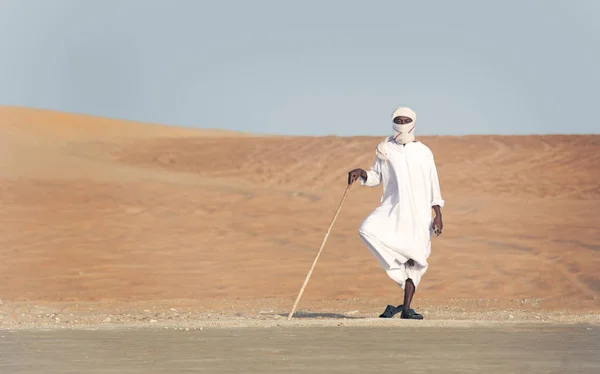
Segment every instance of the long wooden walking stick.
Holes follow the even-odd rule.
[[[320,248],[318,251],[310,269],[306,277],[298,295],[291,311],[288,316],[287,320],[289,321],[292,317],[311,275],[319,257],[324,247],[328,237],[338,215],[341,210],[344,201],[350,189],[351,185],[350,183],[346,189],[335,214],[331,222],[329,227],[323,240]]]

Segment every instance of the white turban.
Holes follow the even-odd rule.
[[[416,113],[409,108],[405,107],[398,107],[392,114],[392,121],[397,117],[402,116],[411,118],[412,122],[406,125],[402,125],[394,123],[393,127],[395,134],[397,134],[409,128],[414,128],[416,121]]]
[[[416,126],[416,113],[411,109],[407,107],[397,107],[392,114],[392,121],[399,116],[404,116],[412,119],[412,122],[405,124],[399,124],[393,123],[394,136],[385,138],[385,140],[378,144],[376,151],[377,157],[383,160],[387,160],[387,155],[385,149],[385,143],[393,139],[394,140],[401,144],[405,144],[414,141],[414,130]]]

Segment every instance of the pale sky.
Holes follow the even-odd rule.
[[[396,106],[406,105],[417,111],[417,135],[600,133],[598,114],[600,91],[600,0],[506,0],[371,1],[208,0],[0,0],[0,105],[16,105],[158,123],[204,128],[219,128],[259,133],[298,135],[387,135],[391,130],[391,114]]]

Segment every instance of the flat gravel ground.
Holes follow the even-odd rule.
[[[453,373],[600,373],[600,329],[599,325],[505,324],[467,324],[440,326],[436,324],[411,324],[406,321],[392,321],[387,326],[376,320],[341,325],[315,320],[304,320],[300,323],[285,323],[277,324],[262,322],[258,325],[230,326],[225,324],[187,329],[175,329],[167,327],[120,327],[116,328],[0,330],[0,373],[104,373],[312,373]]]

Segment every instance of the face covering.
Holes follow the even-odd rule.
[[[400,107],[393,112],[392,116],[392,120],[399,116],[403,116],[411,118],[412,122],[405,124],[393,124],[394,136],[393,136],[397,143],[402,144],[406,144],[414,141],[415,139],[414,131],[416,126],[416,113],[409,108],[404,107]]]
[[[415,141],[414,130],[415,124],[411,122],[412,123],[402,125],[394,124],[394,128],[395,132],[394,138],[398,144],[406,144]]]

